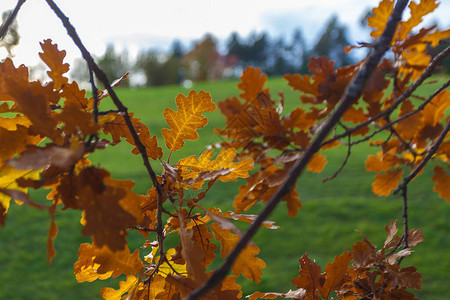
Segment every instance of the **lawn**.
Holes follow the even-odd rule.
[[[287,217],[285,205],[281,204],[270,218],[282,228],[275,231],[261,229],[253,240],[261,249],[260,255],[267,265],[260,285],[241,280],[245,295],[257,290],[264,291],[286,291],[295,287],[289,281],[298,274],[298,259],[306,252],[323,267],[361,238],[354,229],[362,231],[374,244],[381,246],[385,238],[384,226],[397,218],[401,224],[401,197],[376,197],[371,190],[374,173],[365,172],[364,163],[367,155],[375,151],[365,144],[353,149],[350,161],[339,176],[332,181],[322,183],[322,179],[334,173],[339,167],[345,156],[346,148],[336,148],[325,152],[329,161],[324,172],[320,174],[304,173],[298,182],[300,196],[303,206],[295,219]],[[99,299],[99,289],[104,286],[117,287],[118,280],[99,281],[80,284],[76,282],[73,272],[73,264],[77,259],[77,251],[80,243],[90,241],[81,235],[80,212],[59,211],[56,218],[59,229],[56,245],[57,255],[50,267],[46,263],[46,240],[49,223],[49,214],[29,207],[12,205],[5,226],[0,229],[0,299]],[[424,230],[425,241],[417,247],[415,253],[403,261],[402,266],[415,265],[422,274],[422,290],[416,293],[420,299],[437,299],[450,298],[448,288],[450,263],[449,226],[447,220],[450,215],[450,206],[433,192],[432,177],[433,162],[424,171],[423,175],[412,183],[409,189],[409,216],[410,228],[420,228]],[[151,135],[157,136],[166,158],[168,154],[160,134],[161,128],[166,127],[162,114],[166,107],[175,108],[175,98],[178,93],[188,94],[189,90],[175,86],[147,89],[117,89],[119,96],[127,107],[149,127]],[[140,157],[130,154],[130,147],[124,143],[89,156],[93,164],[109,169],[114,178],[131,179],[136,182],[136,192],[143,193],[151,187]],[[218,142],[220,138],[213,134],[213,128],[223,126],[224,120],[217,111],[206,116],[211,120],[206,127],[199,131],[200,139],[194,142],[187,142],[183,150],[174,153],[171,158],[172,164],[185,155],[199,155],[206,145]],[[234,196],[240,183],[216,184],[214,188],[202,202],[204,207],[219,206],[223,209],[231,209]],[[209,91],[215,102],[239,93],[235,81],[196,83],[192,89]],[[278,91],[283,91],[287,108],[299,105],[298,94],[291,91],[282,78],[269,79],[268,85],[275,99]],[[135,248],[143,243],[141,238],[133,233],[130,237],[130,247]],[[45,191],[32,191],[33,199],[45,202]],[[436,85],[426,85],[421,90],[421,95],[428,96]],[[260,205],[251,210],[256,213],[262,209]],[[108,108],[108,100],[104,100],[104,109]],[[154,168],[159,171],[161,167],[154,163]]]

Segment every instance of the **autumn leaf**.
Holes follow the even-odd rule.
[[[64,105],[68,105],[69,103],[77,105],[80,109],[87,110],[88,110],[88,100],[86,97],[86,91],[84,90],[80,90],[80,89],[77,82],[73,81],[64,85],[60,94],[62,98],[65,98]]]
[[[79,259],[74,263],[74,271],[76,278],[78,282],[91,282],[98,279],[103,280],[111,277],[113,270],[103,274],[99,274],[97,271],[100,265],[94,262],[95,255],[94,254],[96,247],[90,244],[84,243],[80,245],[78,252]]]
[[[118,300],[122,299],[122,295],[126,293],[130,294],[136,287],[137,282],[138,284],[138,279],[134,276],[129,275],[127,276],[126,277],[126,281],[120,281],[119,284],[119,289],[117,290],[108,287],[104,288],[101,289],[100,294],[103,299],[112,300]]]
[[[290,74],[286,74],[283,78],[287,80],[289,85],[292,89],[297,90],[303,92],[307,94],[311,94],[317,96],[319,95],[318,88],[318,82],[312,81],[311,83],[311,79],[309,75],[305,75],[295,74],[294,75]]]
[[[394,4],[394,0],[382,0],[377,8],[372,9],[372,16],[368,17],[367,21],[370,27],[374,28],[370,34],[370,36],[374,38],[378,38],[382,33],[386,25],[388,19],[393,9]]]
[[[196,130],[205,126],[208,122],[207,118],[202,115],[203,112],[213,112],[216,107],[212,100],[210,94],[203,91],[197,93],[193,90],[191,90],[186,98],[182,93],[177,96],[176,101],[178,110],[176,112],[168,108],[164,110],[164,118],[171,129],[163,128],[161,131],[165,141],[166,145],[170,150],[175,151],[182,148],[186,139],[191,140],[197,140],[199,136]]]
[[[113,140],[112,145],[116,145],[120,142],[121,138],[125,138],[128,143],[136,147],[131,152],[136,155],[140,153],[136,145],[133,137],[129,129],[123,116],[117,113],[114,120],[106,122],[102,125],[102,129],[105,134],[111,134]],[[132,113],[129,114],[132,124],[141,141],[146,149],[147,155],[151,158],[155,160],[162,157],[162,150],[157,144],[157,140],[156,136],[151,137],[148,128],[142,123],[141,123],[139,118],[134,118]]]
[[[69,64],[63,62],[63,60],[66,55],[66,50],[58,50],[57,44],[52,44],[52,42],[49,38],[42,43],[40,43],[43,53],[39,53],[40,58],[45,62],[50,69],[47,73],[52,79],[54,83],[54,88],[57,90],[62,89],[60,88],[69,81],[66,77],[63,77],[63,74],[69,71]]]
[[[305,289],[300,289],[293,291],[291,290],[286,293],[279,293],[267,292],[265,293],[257,291],[252,294],[248,296],[247,296],[249,300],[264,299],[276,299],[280,297],[283,298],[298,300],[307,299],[306,297],[306,293]]]
[[[63,129],[66,135],[82,133],[84,137],[92,134],[96,134],[100,127],[101,126],[95,123],[94,118],[92,114],[85,111],[79,107],[79,104],[72,102],[67,102],[61,111],[56,118],[60,121],[64,123]]]
[[[321,276],[321,269],[319,265],[308,257],[306,252],[299,260],[300,263],[299,276],[292,279],[292,283],[298,288],[304,289],[309,297],[313,299],[317,293],[318,290],[321,286],[320,282]]]
[[[262,273],[261,269],[264,269],[266,265],[263,260],[262,260],[254,256],[260,253],[259,247],[252,245],[247,245],[240,253],[233,265],[232,268],[234,275],[239,276],[240,273],[245,277],[252,280],[257,283],[261,281],[260,276],[261,278]],[[232,250],[239,240],[239,236],[232,233],[231,230],[223,230],[218,224],[214,223],[211,225],[211,229],[216,239],[216,240],[220,241],[221,245],[220,253],[222,258],[225,258]]]
[[[221,174],[221,172],[217,173],[216,178],[222,182],[235,181],[239,178],[246,178],[249,176],[247,172],[253,169],[253,160],[249,158],[243,160],[239,162],[233,162],[236,156],[236,150],[232,148],[227,149],[222,149],[215,160],[212,161],[213,151],[208,149],[201,154],[198,159],[194,156],[190,156],[183,159],[178,162],[177,166],[181,171],[181,175],[184,180],[194,179],[200,176],[196,189],[201,188],[204,181],[201,177],[202,173],[206,172],[209,174],[221,170],[229,171]],[[214,177],[210,179],[215,179]]]
[[[261,74],[261,69],[252,67],[251,66],[246,68],[243,72],[242,76],[240,78],[241,82],[237,85],[239,89],[243,91],[240,95],[241,98],[251,102],[255,100],[260,92],[268,93],[268,89],[262,90],[267,80],[267,74]]]
[[[376,195],[383,196],[388,196],[393,189],[397,188],[399,182],[400,182],[403,171],[402,169],[397,169],[393,170],[389,170],[384,174],[378,174],[375,176],[375,180],[372,184],[372,190]]]
[[[410,18],[406,21],[404,21],[399,24],[399,28],[394,39],[398,40],[402,40],[406,39],[408,35],[412,30],[412,29],[418,25],[423,21],[423,17],[432,12],[439,6],[439,3],[436,3],[436,0],[421,0],[419,4],[413,1],[409,3],[410,14]]]
[[[308,162],[307,170],[312,172],[314,173],[318,173],[322,172],[327,162],[326,156],[322,154],[320,152],[315,154],[314,154],[309,163]]]
[[[330,263],[325,267],[326,279],[323,285],[319,289],[321,294],[323,298],[328,298],[330,292],[338,288],[343,283],[344,277],[347,272],[349,263],[352,261],[353,257],[351,252],[347,251],[341,255],[335,257],[335,261],[332,263]]]
[[[442,167],[438,166],[437,165],[434,169],[434,174],[432,178],[432,180],[437,184],[435,184],[433,189],[434,191],[439,193],[439,196],[449,202],[450,202],[450,176]]]
[[[166,261],[161,264],[158,270],[159,270],[158,275],[165,278],[167,276],[171,274],[179,274],[186,275],[187,273],[186,264],[181,264],[173,262],[172,257],[172,256],[176,254],[176,249],[172,248],[170,248],[166,253]],[[159,263],[160,257],[158,256],[156,257],[155,258],[155,264]]]

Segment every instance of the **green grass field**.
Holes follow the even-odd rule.
[[[362,231],[376,245],[381,246],[385,238],[384,226],[394,220],[402,221],[402,200],[399,196],[377,197],[370,191],[374,173],[366,172],[364,165],[367,154],[377,152],[365,144],[353,148],[350,161],[339,176],[331,182],[322,183],[322,179],[334,173],[339,167],[345,156],[346,148],[336,148],[326,152],[329,161],[324,172],[320,174],[304,173],[298,182],[300,196],[303,206],[295,219],[287,217],[285,205],[281,204],[270,218],[282,228],[275,231],[260,229],[254,240],[261,250],[260,256],[267,264],[262,281],[259,285],[241,279],[245,295],[257,290],[281,292],[296,288],[289,281],[298,274],[298,259],[306,252],[323,267],[361,238],[354,229]],[[118,279],[78,284],[73,273],[73,264],[77,259],[77,253],[80,243],[90,241],[81,235],[80,213],[72,211],[59,211],[56,218],[59,229],[56,245],[57,255],[50,267],[46,263],[46,240],[49,223],[48,213],[24,206],[11,205],[5,227],[0,228],[0,299],[100,299],[99,292],[103,286],[117,287]],[[415,265],[422,274],[422,290],[415,293],[419,299],[450,299],[448,288],[450,264],[449,224],[450,206],[433,191],[434,184],[431,180],[433,165],[432,161],[422,176],[411,184],[409,190],[409,228],[422,228],[426,240],[416,248],[416,252],[403,261],[402,266]],[[175,96],[180,93],[186,94],[190,91],[177,86],[147,89],[118,89],[119,96],[127,107],[149,127],[151,135],[158,136],[160,146],[166,150],[159,131],[166,126],[162,113],[166,107],[175,108]],[[131,179],[136,182],[136,192],[143,193],[150,188],[150,183],[140,158],[130,153],[131,147],[124,143],[90,155],[93,164],[110,170],[114,178]],[[211,123],[199,131],[200,141],[187,142],[183,150],[172,154],[171,163],[187,155],[199,155],[206,145],[218,142],[220,138],[213,134],[213,128],[223,126],[224,120],[217,111],[207,116]],[[204,207],[219,206],[223,209],[232,209],[232,201],[240,183],[218,183],[202,202]],[[197,83],[192,89],[209,91],[216,102],[240,93],[236,86],[237,81]],[[275,99],[278,91],[284,91],[287,108],[299,105],[299,95],[291,91],[282,78],[269,79],[268,86]],[[135,248],[142,244],[143,240],[135,234],[130,234],[130,247]],[[37,201],[45,202],[45,191],[34,191],[32,198]],[[421,90],[422,95],[427,96],[436,85],[426,85]],[[258,213],[263,206],[252,208],[252,213]],[[154,168],[159,171],[161,167],[154,163]],[[169,151],[164,151],[166,159]],[[103,105],[107,108],[106,98]]]

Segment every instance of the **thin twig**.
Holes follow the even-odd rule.
[[[408,219],[407,208],[408,210],[407,201],[408,203],[407,194],[407,185],[406,185],[402,187],[403,209],[402,214],[404,226],[403,238],[404,244],[404,249],[409,248],[408,241],[408,230],[409,232],[408,225]],[[404,255],[397,260],[397,265],[400,265],[403,259],[404,259]]]
[[[347,163],[349,158],[351,154],[351,146],[352,148],[351,139],[351,135],[348,136],[347,152],[346,156],[343,162],[340,167],[333,175],[322,180],[323,183],[330,180],[334,179],[343,169]]]
[[[21,7],[26,1],[27,0],[19,0],[14,9],[10,14],[7,19],[2,25],[0,28],[0,40],[3,39],[14,20]]]
[[[301,159],[296,162],[290,171],[286,179],[272,197],[267,205],[255,220],[238,242],[235,247],[227,257],[221,267],[215,271],[205,284],[192,292],[187,299],[190,300],[197,299],[204,295],[222,281],[228,273],[237,258],[241,252],[248,244],[263,222],[272,212],[280,201],[291,191],[302,172],[312,157],[321,147],[324,140],[350,106],[361,96],[364,86],[376,68],[383,55],[389,48],[398,23],[400,22],[402,13],[408,2],[407,0],[399,0],[395,6],[392,14],[389,18],[383,33],[379,39],[375,42],[373,50],[369,55],[364,64],[355,76],[345,92],[340,105],[330,117],[317,134],[316,138],[307,149]]]
[[[404,179],[394,192],[394,194],[396,194],[401,190],[413,179],[414,179],[436,152],[443,141],[447,133],[449,132],[450,128],[450,120],[446,125],[444,129],[433,145],[430,149],[427,154],[420,163],[409,175],[409,176]]]
[[[358,144],[362,142],[367,141],[380,132],[405,119],[419,112],[424,109],[426,105],[433,100],[433,98],[448,87],[450,86],[450,80],[449,80],[445,83],[431,95],[429,97],[426,101],[419,105],[415,110],[408,113],[388,123],[382,127],[378,129],[369,135],[356,141],[352,141],[352,145]]]
[[[446,48],[433,58],[430,63],[425,70],[417,80],[412,84],[410,86],[391,106],[384,111],[362,123],[354,127],[343,133],[325,141],[322,145],[323,146],[333,142],[349,135],[366,126],[370,124],[378,119],[390,114],[405,100],[422,84],[424,80],[431,76],[434,70],[439,63],[446,57],[450,54],[450,46]]]
[[[55,3],[51,0],[46,0],[47,3],[62,22],[68,33],[68,34],[72,39],[81,52],[89,67],[107,90],[115,105],[122,114],[128,128],[133,138],[134,142],[140,153],[145,167],[157,192],[157,235],[159,246],[160,257],[165,257],[164,247],[163,242],[164,238],[162,218],[162,206],[163,192],[161,187],[157,180],[157,177],[149,162],[149,158],[146,151],[146,148],[141,141],[133,125],[127,109],[120,100],[113,89],[106,75],[103,70],[99,68],[88,51],[85,47],[69,20]],[[97,93],[93,91],[95,99]],[[94,110],[96,106],[96,102],[94,100]]]

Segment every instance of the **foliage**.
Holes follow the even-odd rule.
[[[288,216],[295,217],[301,205],[295,182],[305,167],[310,172],[321,173],[328,161],[322,151],[344,144],[349,153],[342,165],[329,180],[337,176],[351,156],[352,147],[365,141],[380,149],[376,156],[368,155],[366,169],[377,173],[371,188],[376,195],[387,195],[401,191],[403,200],[403,234],[397,236],[397,221],[385,227],[387,238],[379,251],[366,237],[326,266],[324,271],[305,254],[300,259],[299,275],[291,280],[297,289],[283,293],[253,293],[250,299],[279,297],[297,299],[329,298],[332,294],[347,299],[370,298],[392,298],[415,299],[408,289],[421,289],[421,276],[413,266],[400,268],[401,262],[423,238],[421,230],[408,228],[407,207],[407,185],[419,174],[430,158],[440,162],[434,169],[434,191],[449,202],[449,119],[446,113],[449,103],[448,81],[428,98],[414,99],[412,94],[449,51],[448,47],[432,61],[426,50],[426,45],[436,46],[439,40],[450,37],[450,30],[441,31],[432,26],[415,33],[410,31],[420,24],[423,16],[437,8],[435,1],[410,2],[410,18],[396,25],[400,5],[394,9],[393,1],[383,0],[368,20],[374,38],[381,37],[375,45],[363,44],[362,47],[374,47],[373,53],[357,64],[334,69],[334,62],[326,57],[311,58],[308,65],[311,75],[287,74],[285,78],[292,89],[302,92],[300,99],[302,105],[284,113],[283,94],[277,104],[265,86],[267,76],[251,66],[245,70],[238,85],[242,94],[219,102],[219,109],[226,119],[226,128],[216,129],[225,140],[211,147],[219,153],[207,148],[199,157],[190,156],[171,162],[172,153],[183,148],[185,140],[198,140],[198,131],[208,123],[205,113],[217,109],[209,93],[192,91],[186,96],[181,94],[176,97],[177,111],[167,108],[163,115],[169,127],[160,131],[169,153],[164,152],[148,128],[125,107],[113,90],[127,75],[111,85],[78,39],[68,20],[51,0],[47,0],[85,56],[90,70],[106,87],[88,99],[76,82],[70,82],[66,76],[70,66],[64,62],[65,52],[49,39],[41,43],[41,58],[49,68],[49,82],[29,81],[27,68],[22,65],[16,68],[9,58],[0,63],[1,130],[0,224],[4,225],[11,201],[49,211],[50,221],[47,242],[48,264],[56,256],[53,242],[58,232],[54,217],[57,209],[81,211],[82,233],[93,240],[80,245],[74,268],[78,282],[101,280],[126,275],[118,290],[103,288],[99,294],[106,299],[169,299],[190,298],[237,299],[243,296],[236,279],[239,275],[258,283],[266,264],[258,255],[261,250],[250,240],[260,226],[277,231],[278,226],[265,219],[281,200],[286,202]],[[124,140],[133,146],[132,154],[140,155],[153,185],[145,195],[134,193],[132,180],[114,180],[107,170],[90,164],[89,154],[120,143]],[[216,207],[204,207],[205,199],[218,181],[229,182],[245,177],[247,183],[241,187],[234,200],[235,211],[224,211]],[[142,260],[139,250],[130,251],[126,237],[131,229],[142,235],[145,255]],[[33,201],[26,192],[29,188],[50,188],[48,205]],[[259,215],[242,214],[259,201],[268,205]],[[98,105],[110,97],[117,109],[100,112]],[[166,250],[165,238],[178,237],[179,245]],[[380,61],[386,41],[393,58]],[[225,263],[214,272],[208,271],[213,263],[219,261],[218,253]],[[150,163],[150,159],[162,165],[162,172],[157,176]],[[251,224],[244,234],[236,222]],[[381,132],[386,132],[381,140],[373,138]],[[402,175],[409,169],[413,170],[402,181]],[[367,83],[358,84],[365,75]],[[393,76],[393,88],[389,91],[390,81]],[[333,127],[334,135],[327,137]]]

